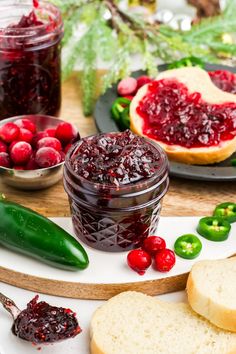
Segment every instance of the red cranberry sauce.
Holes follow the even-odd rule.
[[[22,339],[35,343],[49,343],[62,340],[73,337],[82,332],[74,313],[71,310],[59,307],[51,306],[45,302],[38,302],[38,296],[37,296],[29,302],[26,309],[21,312],[14,322],[12,329],[14,334]]]
[[[231,93],[236,94],[236,75],[233,73],[226,70],[218,70],[216,71],[210,72],[208,73],[213,83],[219,88],[224,91]]]
[[[161,201],[168,188],[168,166],[167,157],[160,147],[142,138],[134,135],[131,131],[127,130],[121,133],[112,133],[100,134],[80,140],[66,155],[64,173],[64,186],[69,198],[73,225],[77,237],[91,247],[105,251],[114,252],[125,251],[139,247],[147,236],[155,231],[161,208]]]
[[[203,100],[200,93],[196,92],[190,94],[187,87],[183,84],[173,79],[165,79],[148,84],[148,91],[139,104],[137,108],[137,112],[143,119],[143,132],[147,136],[158,140],[169,145],[179,145],[187,148],[200,147],[206,147],[214,145],[218,145],[220,141],[229,140],[234,138],[236,134],[236,103],[214,104],[209,104]]]
[[[33,4],[34,8],[38,8],[39,6],[39,0],[33,0]]]
[[[20,29],[24,28],[35,27],[43,25],[43,22],[39,20],[37,16],[34,11],[31,11],[29,15],[23,15],[20,20],[17,24],[13,24],[7,27],[11,29],[16,29],[15,34],[15,35],[19,34],[17,30]]]
[[[29,15],[23,15],[19,22],[8,26],[0,30],[0,120],[12,116],[30,114],[37,114],[58,115],[61,102],[60,79],[60,55],[61,50],[60,41],[62,34],[56,31],[54,20],[49,18],[48,23],[40,20],[34,11],[30,11]]]
[[[160,157],[154,147],[146,142],[144,138],[134,135],[131,131],[127,130],[125,132],[117,133],[102,134],[84,139],[73,154],[71,163],[76,174],[84,178],[89,181],[97,183],[102,183],[112,185],[124,185],[142,180],[150,177],[160,168]]]

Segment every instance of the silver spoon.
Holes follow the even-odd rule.
[[[5,296],[4,294],[0,293],[0,302],[6,310],[10,313],[14,320],[17,318],[21,311],[12,300]]]

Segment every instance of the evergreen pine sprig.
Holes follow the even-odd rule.
[[[108,72],[103,78],[103,91],[122,78],[130,74],[133,54],[141,55],[143,63],[143,69],[146,69],[149,75],[155,77],[157,71],[155,59],[160,58],[167,63],[185,56],[196,56],[207,62],[216,62],[221,54],[236,56],[236,44],[223,43],[222,35],[226,33],[236,33],[235,15],[236,11],[236,0],[228,0],[226,8],[222,14],[213,18],[205,19],[192,26],[191,30],[183,32],[174,30],[167,25],[151,24],[140,17],[122,10],[119,6],[119,0],[50,0],[61,9],[65,25],[65,35],[63,41],[64,50],[63,55],[63,78],[68,77],[78,62],[81,66],[82,72],[83,106],[86,116],[92,113],[96,84],[96,69],[100,60],[107,63]]]

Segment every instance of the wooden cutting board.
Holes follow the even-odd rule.
[[[236,225],[233,224],[231,232],[227,241],[221,242],[213,242],[206,240],[200,236],[203,246],[202,252],[198,258],[194,260],[185,260],[176,256],[176,264],[172,270],[168,273],[162,273],[158,272],[152,267],[142,276],[138,275],[127,266],[126,261],[127,252],[117,253],[109,253],[95,250],[86,246],[90,261],[90,265],[86,270],[75,272],[65,271],[51,267],[29,257],[14,253],[3,248],[1,249],[0,266],[0,281],[22,288],[41,293],[72,298],[105,300],[123,291],[132,290],[140,291],[152,295],[157,295],[182,290],[185,288],[188,273],[194,263],[201,259],[217,259],[229,257],[236,253]],[[173,245],[176,238],[185,233],[196,233],[196,227],[200,217],[161,217],[157,234],[165,238],[168,248],[173,249]],[[53,218],[51,219],[72,234],[73,233],[71,218]]]

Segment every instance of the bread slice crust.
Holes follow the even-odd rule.
[[[148,89],[148,84],[140,88],[130,105],[130,114],[131,130],[137,134],[144,136],[160,145],[165,151],[170,159],[171,160],[188,164],[204,165],[216,163],[220,162],[231,156],[236,149],[236,137],[230,140],[220,142],[219,145],[210,147],[186,148],[179,145],[168,145],[158,140],[150,138],[143,133],[143,120],[136,111],[138,104],[147,93]],[[157,76],[157,80],[175,78],[180,82],[187,85],[190,93],[199,92],[202,94],[202,98],[208,102],[213,104],[215,103],[219,104],[221,103],[232,102],[236,103],[236,95],[224,92],[216,87],[212,82],[206,71],[196,67],[190,68],[183,68],[165,71],[161,73]]]
[[[222,268],[223,270],[224,264],[228,263],[236,265],[236,257],[232,257],[232,258],[224,260],[205,261],[201,261],[195,264],[192,269],[188,278],[186,289],[189,303],[193,310],[210,321],[213,324],[222,329],[234,332],[236,332],[236,294],[232,294],[232,303],[233,301],[233,296],[235,299],[235,308],[231,308],[226,304],[220,302],[220,300],[216,301],[216,299],[212,297],[210,293],[206,293],[204,289],[197,279],[197,274],[201,274],[198,272],[206,272],[208,264],[213,262],[216,264],[222,264]],[[218,284],[220,290],[221,285],[222,284]],[[227,273],[224,275],[227,276]],[[236,282],[236,275],[235,280]]]

